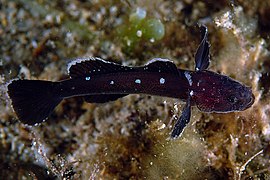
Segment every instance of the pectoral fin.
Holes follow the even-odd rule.
[[[179,137],[188,123],[190,122],[191,112],[191,108],[190,101],[189,99],[186,105],[183,110],[182,114],[175,124],[173,128],[173,130],[171,134],[171,138],[173,138],[174,139]]]

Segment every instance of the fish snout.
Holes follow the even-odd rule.
[[[243,98],[245,99],[245,103],[246,102],[244,107],[243,108],[244,110],[250,108],[253,104],[255,100],[255,97],[253,93],[252,92],[252,88],[250,87],[246,87],[246,90],[243,92],[245,92]]]
[[[251,91],[251,98],[250,96],[249,100],[247,104],[247,108],[251,107],[253,104],[255,100],[255,97],[253,93]]]

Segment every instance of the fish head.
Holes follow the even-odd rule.
[[[208,71],[200,72],[200,76],[197,75],[193,76],[194,85],[192,86],[193,92],[194,90],[192,99],[200,110],[206,112],[225,112],[242,111],[248,109],[254,103],[255,97],[252,92],[252,89],[237,81],[227,76]]]
[[[230,90],[230,93],[226,94],[224,97],[224,101],[228,101],[226,102],[232,107],[232,111],[242,111],[247,109],[251,107],[254,102],[255,98],[254,93],[253,95],[252,90],[251,88],[246,86],[239,83],[239,84],[234,87],[234,88]]]

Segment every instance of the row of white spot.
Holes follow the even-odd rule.
[[[165,79],[164,78],[160,78],[159,82],[161,83],[159,84],[164,84],[165,83]],[[135,82],[137,84],[141,84],[141,80],[140,79],[136,79]]]
[[[161,83],[159,84],[164,84],[165,83],[165,79],[164,78],[160,78],[159,82]],[[141,80],[140,79],[136,79],[135,82],[137,84],[141,84]],[[85,77],[85,80],[89,81],[91,78],[92,77],[89,76]],[[113,85],[114,83],[114,81],[112,81],[109,83]]]

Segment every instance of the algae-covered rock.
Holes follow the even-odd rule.
[[[141,8],[137,8],[135,12],[131,13],[127,22],[121,26],[119,31],[118,32],[118,36],[122,37],[124,44],[127,48],[132,50],[133,49],[137,46],[139,46],[140,42],[149,42],[154,43],[159,40],[160,40],[164,37],[165,33],[165,28],[163,24],[160,19],[153,18],[149,18],[147,15],[147,11],[145,9]]]

